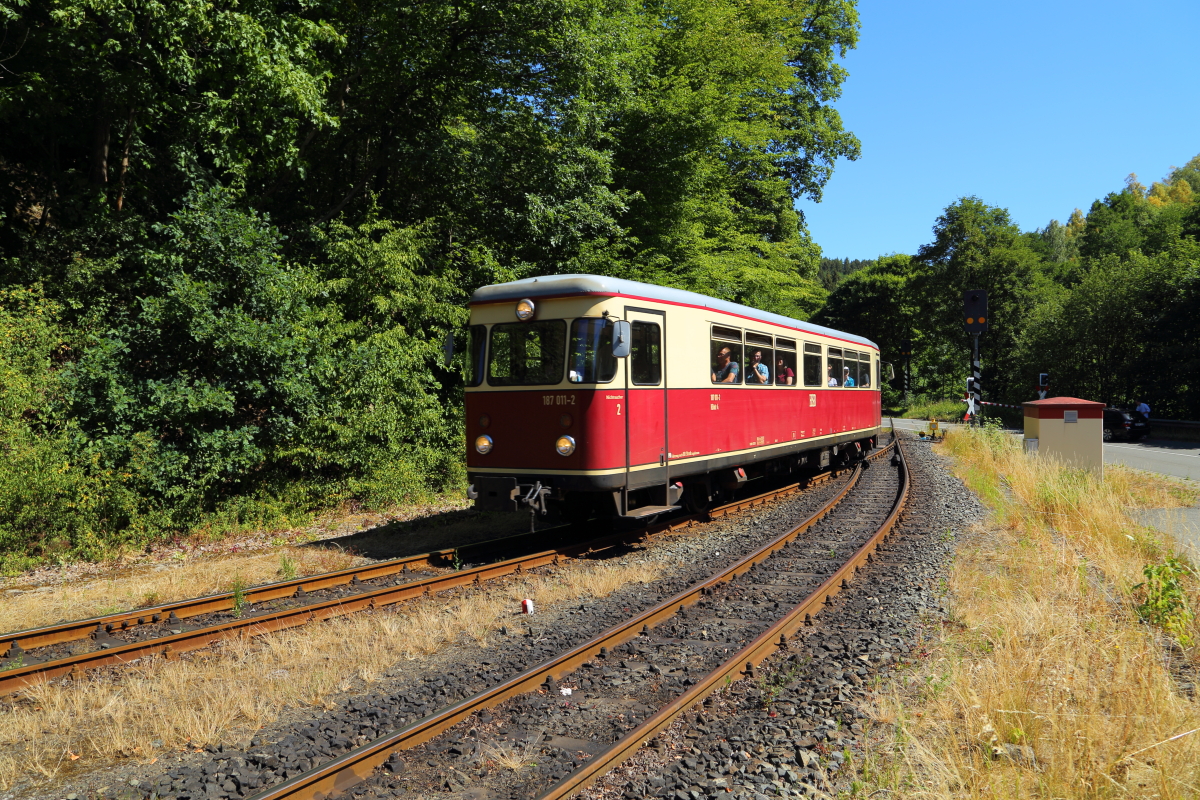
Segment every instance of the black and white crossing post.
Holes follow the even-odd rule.
[[[913,343],[911,339],[906,339],[901,341],[901,355],[904,360],[904,399],[906,404],[911,403],[910,376],[910,368]]]
[[[981,381],[981,366],[979,352],[979,335],[988,330],[987,292],[983,290],[969,290],[964,293],[964,319],[966,332],[971,334],[973,339],[973,350],[971,366],[971,378],[968,391],[968,416],[970,424],[977,424],[978,406],[982,396]]]

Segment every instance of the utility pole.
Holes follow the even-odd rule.
[[[911,403],[911,378],[910,371],[913,342],[910,338],[901,341],[901,355],[904,360],[904,398],[906,406]]]
[[[981,378],[981,366],[979,352],[979,335],[988,330],[987,292],[983,290],[970,290],[963,293],[965,330],[972,335],[973,343],[971,369],[971,378],[968,382],[968,416],[970,424],[977,425],[978,407],[982,395]]]

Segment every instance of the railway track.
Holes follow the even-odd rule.
[[[332,572],[114,614],[0,635],[0,696],[13,693],[33,683],[70,676],[79,678],[88,670],[117,667],[152,656],[172,658],[234,636],[258,636],[364,610],[377,608],[558,563],[564,559],[585,557],[656,536],[672,533],[798,492],[837,477],[843,471],[833,470],[796,483],[699,513],[679,517],[639,530],[612,533],[582,542],[570,540],[571,526],[564,526]],[[503,559],[504,555],[524,550],[524,554]]]
[[[909,494],[908,471],[897,442],[891,469],[857,467],[848,483],[822,509],[745,557],[595,637],[501,683],[297,775],[285,765],[274,764],[287,779],[253,796],[253,800],[294,800],[333,797],[352,789],[355,796],[392,796],[396,790],[413,791],[456,771],[444,753],[461,756],[507,746],[504,742],[537,742],[562,751],[565,768],[533,780],[526,786],[504,786],[509,796],[563,798],[577,793],[634,755],[645,743],[670,727],[679,716],[731,681],[756,677],[756,667],[789,644],[873,556],[894,527]],[[572,713],[577,708],[572,737],[545,732],[561,727],[555,720]],[[401,787],[393,778],[399,771],[416,783]],[[448,733],[451,747],[434,748],[434,740]],[[258,764],[272,769],[270,757]]]

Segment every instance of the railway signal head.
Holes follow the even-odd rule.
[[[987,331],[989,321],[987,303],[987,292],[983,290],[969,290],[964,293],[964,314],[965,328],[968,333],[981,333]]]
[[[1041,387],[1045,387],[1049,386],[1049,373],[1043,372],[1039,373],[1037,386]]]
[[[900,342],[900,354],[904,359],[908,359],[912,356],[913,343],[911,339],[905,339]]]

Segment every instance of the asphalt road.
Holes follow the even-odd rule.
[[[1150,439],[1137,442],[1113,442],[1104,445],[1105,463],[1119,463],[1140,469],[1192,480],[1200,480],[1200,443]]]

